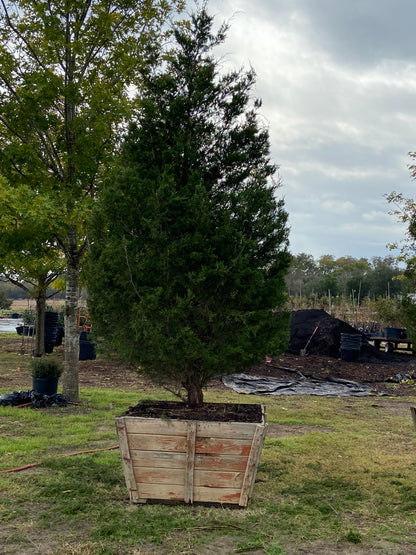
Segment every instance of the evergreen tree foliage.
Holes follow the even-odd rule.
[[[284,277],[289,265],[287,215],[282,201],[276,199],[276,186],[269,183],[276,169],[269,159],[269,135],[259,122],[258,109],[261,103],[250,100],[255,78],[254,71],[235,71],[221,76],[212,50],[225,39],[226,26],[213,35],[211,18],[203,7],[192,18],[188,25],[175,28],[176,45],[163,64],[146,72],[136,121],[129,130],[114,179],[107,184],[97,205],[91,233],[90,280],[88,285],[90,310],[97,333],[127,359],[138,364],[143,372],[181,396],[184,388],[189,406],[200,406],[203,401],[202,389],[213,376],[242,370],[262,360],[266,353],[273,355],[283,351],[288,341],[288,314],[281,310],[285,301]]]

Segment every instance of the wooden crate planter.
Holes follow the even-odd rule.
[[[252,492],[266,430],[266,414],[262,406],[263,418],[262,423],[245,423],[174,420],[128,416],[116,417],[116,424],[126,483],[131,501],[137,503],[144,503],[151,500],[183,501],[187,503],[200,502],[247,505]]]

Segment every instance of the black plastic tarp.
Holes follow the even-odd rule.
[[[266,395],[295,395],[302,394],[326,396],[324,395],[345,396],[363,396],[376,395],[377,393],[368,386],[355,382],[337,378],[306,378],[286,380],[272,377],[253,376],[245,374],[233,374],[222,378],[223,384],[228,387],[239,393],[245,394]]]
[[[39,394],[32,390],[27,391],[16,391],[6,394],[0,395],[0,406],[18,406],[31,405],[35,408],[39,408],[57,406],[67,406],[67,400],[61,394],[51,395],[51,396]]]

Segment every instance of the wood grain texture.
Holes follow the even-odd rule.
[[[159,419],[135,417],[120,417],[116,419],[120,445],[127,486],[131,502],[144,502],[151,500],[181,501],[187,503],[200,502],[247,505],[251,496],[266,429],[264,408],[262,424],[183,421],[168,421]]]

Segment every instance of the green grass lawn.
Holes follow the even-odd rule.
[[[113,390],[83,389],[81,405],[46,409],[0,407],[0,471],[36,463],[40,464],[22,471],[0,474],[0,553],[95,554],[184,553],[188,554],[247,553],[260,554],[333,553],[416,553],[416,433],[410,414],[411,398],[330,398],[306,396],[258,397],[240,396],[234,392],[208,390],[206,401],[260,402],[266,404],[269,426],[253,494],[248,508],[151,504],[133,505],[129,504],[118,450],[102,450],[117,445],[114,417],[149,394]],[[87,450],[98,450],[93,453],[60,458],[64,455]],[[172,398],[161,390],[157,398]]]

